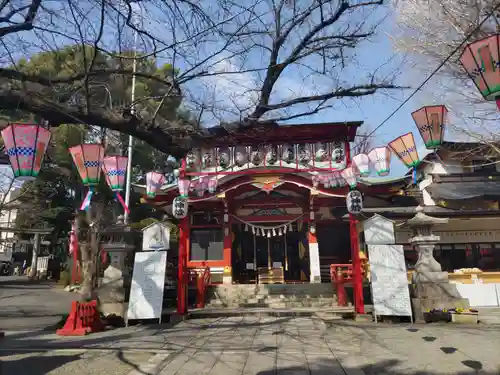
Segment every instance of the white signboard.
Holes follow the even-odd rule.
[[[372,296],[375,314],[382,316],[412,316],[411,302],[409,292],[407,273],[403,249],[403,245],[368,245],[369,258],[371,275],[371,282]]]
[[[163,224],[159,223],[154,223],[143,229],[143,243],[142,250],[146,251],[169,250],[170,232],[171,228]]]
[[[160,251],[158,252],[138,252],[135,254],[133,274],[129,301],[127,318],[132,320],[137,319],[161,319],[167,256],[167,251]]]

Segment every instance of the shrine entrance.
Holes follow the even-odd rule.
[[[292,226],[292,230],[284,234],[269,237],[255,234],[245,230],[240,226],[234,226],[233,234],[234,239],[232,249],[232,257],[233,283],[259,283],[259,273],[265,272],[265,270],[275,270],[276,273],[281,272],[283,276],[283,282],[292,283],[309,282],[309,257],[307,237],[307,224],[297,223]]]

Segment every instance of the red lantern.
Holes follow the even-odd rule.
[[[70,148],[69,150],[72,156],[74,163],[76,166],[84,185],[89,187],[88,192],[80,208],[82,210],[87,210],[90,206],[91,200],[94,193],[94,187],[100,183],[101,171],[104,155],[104,147],[100,144],[82,144]]]
[[[426,148],[431,149],[439,148],[443,141],[447,112],[447,108],[443,105],[437,105],[435,106],[426,106],[412,113],[412,116],[415,122],[426,147]]]
[[[106,182],[113,192],[115,192],[115,196],[118,201],[122,206],[127,213],[131,213],[129,209],[119,192],[124,190],[125,182],[125,178],[127,166],[128,158],[124,156],[106,156],[103,160],[102,168],[106,178]]]
[[[500,109],[500,100],[496,99],[500,97],[500,71],[499,67],[500,59],[500,34],[496,34],[474,42],[467,45],[460,57],[460,61],[468,74],[482,95],[485,100],[491,101],[496,100]]]
[[[37,125],[31,124],[11,124],[0,132],[4,142],[6,152],[9,157],[10,163],[15,177],[21,180],[33,180],[38,176],[41,166],[51,135],[50,131],[43,128]]]

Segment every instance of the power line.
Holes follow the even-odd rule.
[[[370,137],[388,121],[404,106],[415,96],[417,92],[421,90],[430,80],[455,54],[482,26],[500,7],[500,1],[485,17],[472,31],[467,34],[463,41],[449,54],[429,76],[413,91],[411,95],[406,98],[396,109],[365,137]]]

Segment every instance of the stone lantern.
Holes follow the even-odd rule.
[[[99,297],[101,305],[101,309],[104,315],[115,315],[125,319],[128,306],[127,299],[131,283],[130,260],[136,250],[140,250],[140,245],[141,233],[132,229],[124,223],[124,217],[119,215],[115,225],[102,230],[101,235],[101,241],[100,245],[101,249],[109,254],[109,264],[104,273],[99,291]]]
[[[440,242],[440,236],[432,234],[432,229],[435,225],[448,223],[448,218],[437,218],[426,215],[423,211],[423,207],[418,207],[416,215],[405,223],[404,227],[410,228],[413,232],[413,237],[409,239],[409,243],[414,246],[418,254],[418,258],[412,278],[412,287],[410,288],[415,319],[420,320],[423,318],[423,313],[431,309],[469,308],[469,303],[468,299],[461,298],[455,284],[450,284],[447,272],[443,272],[441,266],[433,256],[433,251],[436,243]]]

